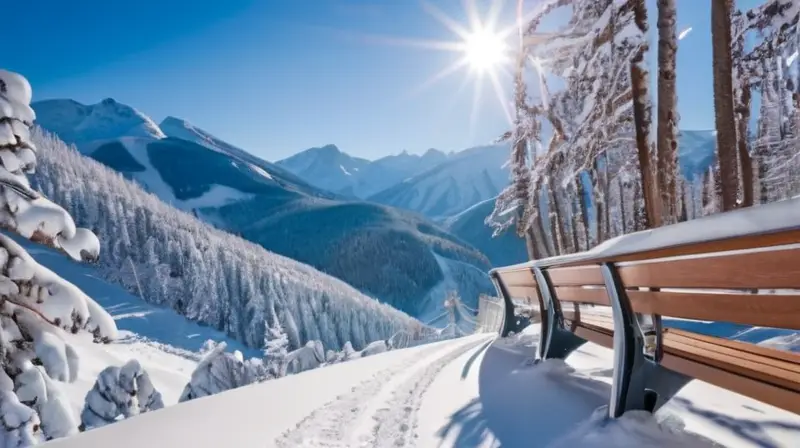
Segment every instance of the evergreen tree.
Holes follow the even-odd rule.
[[[74,332],[85,330],[93,332],[98,340],[108,341],[117,335],[113,319],[96,303],[76,287],[37,263],[22,247],[5,235],[0,235],[0,266],[3,273],[0,277],[0,332],[4,335],[0,340],[0,446],[14,447],[34,444],[39,440],[65,436],[77,432],[77,422],[66,400],[59,399],[57,385],[50,380],[73,381],[77,378],[78,354],[61,336],[55,326]],[[32,189],[25,174],[33,172],[37,164],[36,147],[31,141],[30,128],[36,116],[29,105],[32,95],[31,88],[25,77],[0,69],[0,204],[0,225],[25,237],[62,250],[75,260],[97,260],[100,248],[98,238],[89,230],[76,227],[70,215],[63,209]]]

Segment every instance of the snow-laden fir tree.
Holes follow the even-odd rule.
[[[36,262],[21,246],[5,235],[0,235],[0,368],[0,447],[30,446],[41,440],[65,436],[77,432],[78,423],[67,402],[62,399],[53,380],[74,381],[77,375],[78,354],[64,339],[64,330],[74,333],[84,329],[93,332],[97,341],[107,341],[116,336],[116,327],[109,315],[96,303],[78,288]],[[0,69],[0,214],[0,226],[22,236],[62,250],[75,260],[97,259],[99,252],[99,240],[90,230],[77,228],[68,213],[32,189],[25,174],[34,172],[36,164],[36,149],[30,140],[30,131],[35,115],[29,104],[32,96],[31,87],[25,78],[15,73]]]
[[[286,333],[283,332],[279,322],[276,322],[276,325],[267,329],[264,353],[264,363],[268,374],[274,378],[282,377],[286,375],[287,364],[286,360],[288,353],[289,342]]]
[[[120,419],[128,418],[146,412],[163,408],[164,404],[161,394],[154,387],[147,372],[143,368],[137,360],[132,360],[121,366],[110,366],[101,371],[91,390],[87,393],[83,410],[81,414],[81,425],[83,429],[89,429],[104,426],[115,422]]]

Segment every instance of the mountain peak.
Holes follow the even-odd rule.
[[[164,134],[151,118],[134,108],[109,97],[94,105],[86,105],[70,99],[58,99],[39,101],[32,104],[37,116],[37,123],[44,128],[56,133],[65,141],[77,144],[123,137],[146,137],[158,139],[165,138]]]
[[[316,148],[312,148],[312,150],[315,150],[320,152],[329,153],[333,153],[337,154],[341,153],[340,149],[334,144],[327,144],[323,146]]]

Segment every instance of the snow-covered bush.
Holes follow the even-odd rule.
[[[132,360],[120,367],[110,366],[101,371],[92,389],[87,393],[83,410],[81,416],[82,428],[89,429],[104,426],[120,419],[129,417],[142,413],[163,408],[164,404],[160,393],[155,389],[147,373],[136,360]]]
[[[358,358],[362,355],[354,349],[349,340],[344,345],[341,352],[343,355],[343,361],[347,361]]]
[[[389,350],[389,346],[386,341],[381,340],[377,340],[367,345],[361,352],[361,357],[371,356],[376,354],[383,353]]]
[[[206,354],[192,374],[190,381],[185,387],[178,402],[182,402],[215,394],[247,385],[263,380],[267,377],[267,370],[261,361],[256,359],[244,360],[241,352],[237,351],[231,353],[225,352],[226,344],[222,342],[215,345],[211,351]]]
[[[74,333],[84,329],[92,332],[97,340],[107,341],[116,336],[114,320],[96,303],[76,287],[37,263],[21,246],[5,235],[0,235],[0,367],[0,446],[28,446],[40,440],[64,436],[77,431],[77,422],[71,410],[51,380],[72,381],[77,377],[78,354],[63,338],[63,329]],[[26,174],[34,172],[36,165],[36,147],[30,142],[30,129],[36,116],[29,105],[32,95],[31,88],[25,77],[0,69],[0,202],[0,227],[63,251],[75,260],[96,260],[99,255],[99,241],[91,231],[77,228],[69,214],[31,188]]]
[[[288,354],[286,360],[286,370],[288,374],[294,374],[313,369],[318,367],[327,361],[323,345],[320,341],[310,341],[303,347],[293,351]]]

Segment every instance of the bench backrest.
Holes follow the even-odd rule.
[[[703,223],[686,223],[619,238],[634,242],[622,244],[615,241],[585,253],[534,261],[493,271],[493,276],[508,294],[538,298],[541,308],[547,307],[537,290],[536,271],[547,284],[550,297],[566,329],[584,339],[612,348],[615,326],[611,295],[624,290],[625,300],[633,314],[655,317],[659,326],[667,327],[673,350],[667,362],[673,364],[681,357],[700,356],[704,364],[715,365],[721,370],[736,371],[736,365],[723,365],[723,360],[714,358],[716,353],[735,354],[745,366],[751,356],[759,364],[759,369],[749,369],[750,378],[760,369],[776,370],[770,373],[772,384],[800,392],[800,354],[699,334],[696,326],[686,325],[680,320],[711,321],[759,327],[800,330],[800,218],[796,223],[776,225],[758,234],[734,231],[722,225],[719,239],[707,240],[710,230],[704,228],[705,238],[672,245],[640,244],[647,239],[657,240],[660,233],[674,232],[681,225],[687,232]],[[800,200],[791,200],[781,205],[789,214],[798,215]],[[760,213],[766,206],[738,213],[739,222],[748,223],[747,214]],[[774,398],[767,401],[788,409],[800,408]],[[743,393],[748,385],[731,383],[730,389]],[[690,367],[681,366],[682,373],[697,376]],[[713,219],[717,226],[725,223],[718,215]],[[625,250],[627,244],[636,250]],[[659,351],[664,348],[659,338]]]

